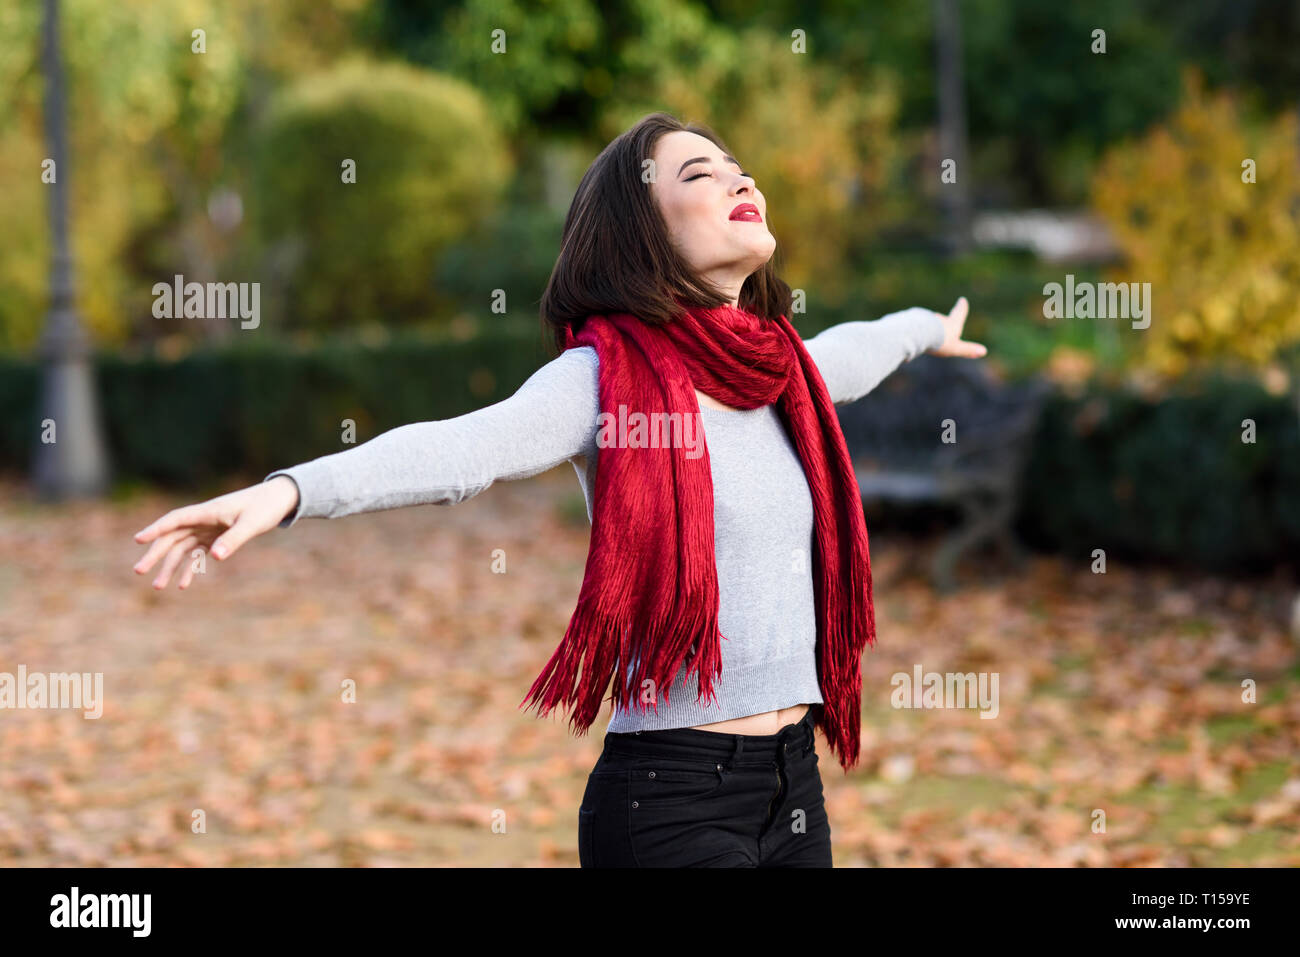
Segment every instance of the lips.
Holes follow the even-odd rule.
[[[743,203],[734,208],[729,217],[730,220],[737,221],[762,222],[762,218],[758,209],[754,204],[748,203]]]

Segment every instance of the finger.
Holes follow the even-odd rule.
[[[246,542],[257,534],[252,524],[245,516],[241,516],[231,527],[214,541],[210,550],[211,554],[219,560],[226,560],[231,556]]]
[[[143,543],[154,540],[159,536],[186,526],[218,522],[220,518],[217,509],[210,503],[200,503],[172,510],[134,535],[136,542]]]
[[[200,564],[201,558],[196,558],[193,554],[195,548],[191,547],[187,551],[191,558],[184,564],[182,575],[178,583],[179,589],[183,590],[187,588],[193,579],[197,571],[196,566]],[[201,546],[201,540],[198,544]]]
[[[183,559],[189,547],[197,543],[198,539],[193,535],[186,535],[177,542],[168,553],[167,558],[154,581],[153,586],[157,589],[165,588],[176,568]]]
[[[960,323],[965,321],[969,310],[969,302],[963,295],[957,301],[953,308],[949,313],[949,317],[956,320]]]
[[[962,340],[957,343],[958,348],[962,351],[959,353],[962,357],[975,358],[979,358],[987,355],[988,350],[984,345],[979,343]]]
[[[174,543],[190,533],[190,528],[185,528],[167,533],[155,540],[146,553],[132,568],[138,574],[145,574]]]

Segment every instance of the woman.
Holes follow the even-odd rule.
[[[831,847],[812,729],[820,726],[845,770],[858,760],[862,649],[875,639],[867,539],[859,492],[832,404],[857,400],[901,363],[922,352],[974,358],[986,350],[960,338],[968,306],[962,298],[948,317],[923,309],[836,325],[804,343],[787,321],[792,291],[774,272],[766,199],[713,132],[656,112],[614,140],[584,174],[566,219],[560,253],[540,307],[561,351],[504,401],[453,419],[402,426],[357,447],[273,473],[256,486],[169,512],[135,536],[152,546],[134,569],[142,574],[167,555],[153,586],[161,589],[193,546],[206,545],[222,561],[255,536],[305,517],[330,517],[417,504],[455,504],[504,479],[520,479],[571,461],[586,495],[592,534],[584,580],[567,634],[526,697],[544,714],[564,703],[579,734],[591,726],[612,683],[613,714],[578,814],[581,866],[831,866]]]

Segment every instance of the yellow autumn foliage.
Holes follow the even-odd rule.
[[[1207,95],[1198,73],[1185,74],[1183,103],[1168,123],[1150,131],[1142,140],[1114,147],[1102,160],[1092,182],[1094,208],[1108,221],[1127,260],[1114,279],[1152,283],[1152,317],[1149,329],[1132,332],[1140,338],[1138,354],[1143,367],[1169,378],[1219,361],[1261,369],[1275,360],[1282,349],[1300,341],[1300,144],[1295,113],[1286,112],[1253,135],[1231,94]]]

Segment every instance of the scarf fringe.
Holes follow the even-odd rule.
[[[586,596],[580,600],[563,639],[519,706],[526,709],[536,707],[538,715],[545,717],[562,704],[571,708],[570,725],[575,734],[582,736],[600,714],[605,690],[613,679],[611,698],[621,710],[657,711],[659,696],[667,701],[671,686],[684,666],[686,679],[695,673],[698,683],[697,701],[717,702],[715,684],[723,674],[716,608],[710,609],[702,599],[685,600],[686,613],[655,616],[635,641],[630,634],[630,617],[625,611],[603,608],[597,597]],[[657,693],[653,702],[643,701],[639,691],[648,679]],[[638,660],[631,676],[627,674],[629,664],[636,660],[636,646],[651,650],[649,657]],[[700,635],[705,636],[693,655],[690,649]]]
[[[862,677],[861,656],[867,646],[874,647],[876,638],[872,594],[872,579],[868,560],[852,562],[849,570],[851,585],[850,596],[866,594],[866,602],[860,603],[847,599],[841,606],[845,613],[837,620],[825,622],[822,629],[824,639],[819,646],[818,677],[825,703],[816,724],[827,738],[828,746],[846,772],[857,764],[860,758],[861,700]]]

